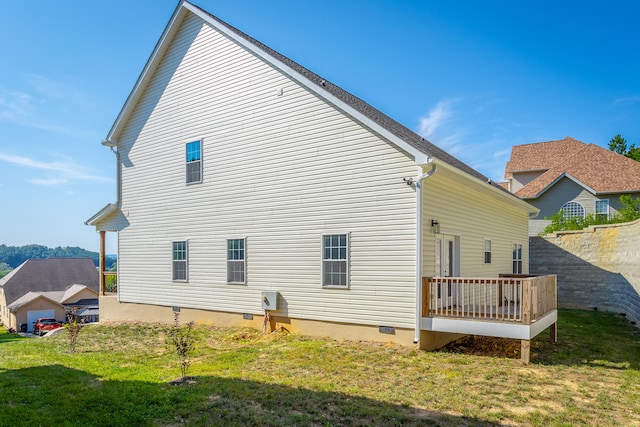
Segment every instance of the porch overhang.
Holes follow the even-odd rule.
[[[90,218],[85,221],[85,225],[92,226],[98,228],[100,222],[118,210],[118,204],[110,203],[104,207]]]

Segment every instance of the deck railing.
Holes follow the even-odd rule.
[[[423,277],[423,290],[422,312],[423,317],[441,317],[504,322],[514,322],[529,325],[553,310],[557,309],[557,284],[555,275],[547,276],[523,277],[479,278],[453,277]]]
[[[108,272],[106,271],[102,273],[101,290],[101,295],[105,295],[108,293],[117,293],[117,272]]]

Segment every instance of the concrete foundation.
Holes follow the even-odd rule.
[[[362,325],[290,318],[278,316],[277,312],[272,315],[267,328],[268,332],[282,328],[292,333],[318,337],[328,337],[338,340],[344,340],[380,342],[389,342],[406,346],[416,346],[413,341],[414,337],[414,330],[402,328],[389,328],[382,325]],[[146,304],[126,303],[120,303],[115,295],[100,296],[100,322],[118,322],[133,321],[171,324],[174,320],[174,313],[172,307],[159,306]],[[180,308],[180,323],[193,321],[200,324],[210,324],[227,327],[245,327],[263,330],[264,322],[264,313],[234,313],[185,308]],[[465,335],[425,331],[421,331],[420,337],[421,341],[419,347],[424,350],[434,350]]]

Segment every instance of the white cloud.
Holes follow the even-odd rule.
[[[45,178],[32,178],[27,181],[35,185],[53,186],[63,184],[73,179],[78,180],[83,180],[109,182],[112,179],[93,174],[83,166],[73,163],[70,159],[46,162],[26,157],[7,154],[0,152],[0,160],[18,166],[47,172],[50,174]]]
[[[418,133],[425,138],[429,138],[433,136],[436,130],[444,124],[453,114],[451,107],[452,101],[448,100],[442,100],[437,103],[435,107],[430,110],[427,116],[421,117],[419,120],[419,128]]]
[[[0,120],[15,125],[71,136],[83,138],[94,137],[94,133],[80,128],[79,121],[79,111],[83,111],[93,108],[92,102],[88,101],[84,93],[81,82],[73,81],[66,82],[53,80],[43,76],[31,73],[20,73],[22,81],[20,89],[14,87],[7,90],[0,87]]]
[[[627,104],[633,104],[639,102],[640,102],[640,95],[633,95],[635,96],[630,96],[626,97],[618,98],[613,101],[613,105]]]
[[[6,92],[0,91],[0,120],[14,122],[23,121],[24,119],[32,108],[32,98],[29,94],[21,92]]]
[[[34,179],[30,179],[26,181],[30,183],[36,185],[54,187],[52,186],[57,186],[69,182],[65,179],[59,178],[41,179],[35,178]]]

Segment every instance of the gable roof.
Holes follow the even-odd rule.
[[[559,164],[563,163],[567,155],[572,155],[582,149],[586,144],[569,136],[560,140],[519,145],[512,147],[511,156],[510,160],[506,163],[505,175],[519,172],[548,170]]]
[[[57,305],[61,305],[57,299],[61,293],[59,292],[46,292],[42,293],[34,292],[28,292],[7,306],[10,311],[14,312],[21,307],[35,300],[39,299],[43,299],[47,300],[52,303]]]
[[[434,159],[438,165],[451,168],[481,181],[510,199],[511,194],[474,169],[362,100],[265,45],[199,7],[185,0],[181,0],[162,34],[111,129],[102,144],[108,146],[117,145],[119,135],[144,92],[145,87],[151,79],[161,60],[179,29],[181,23],[189,13],[195,14],[218,31],[302,85],[412,156],[418,165],[423,165]],[[86,222],[92,224],[100,220],[100,212]],[[533,212],[536,208],[519,205]]]
[[[98,293],[99,287],[99,278],[97,270],[92,259],[88,258],[49,258],[45,259],[30,259],[26,261],[0,280],[0,285],[3,289],[7,306],[31,291],[39,294],[47,292],[61,292],[60,297],[62,297],[65,291],[72,285],[77,284],[84,285]]]
[[[536,171],[545,171],[515,193],[519,197],[525,199],[537,198],[562,178],[567,177],[580,185],[595,195],[604,194],[631,193],[640,192],[640,163],[594,144],[587,144],[570,137],[561,140],[517,146],[513,147],[511,160],[507,163],[506,172],[510,174],[521,172]]]
[[[90,291],[93,295],[94,293],[97,300],[98,296],[98,292],[95,290],[83,285],[78,284],[74,284],[66,289],[64,293],[59,300],[60,303],[65,304],[73,302],[78,302],[72,299],[75,297],[81,292],[86,289]]]

